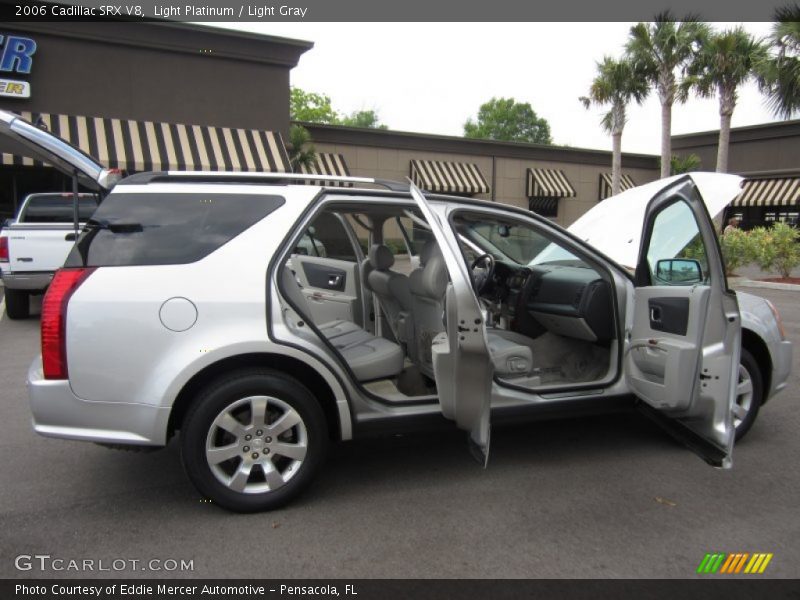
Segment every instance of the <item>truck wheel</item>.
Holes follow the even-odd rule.
[[[189,477],[200,493],[214,503],[236,512],[251,512],[274,509],[284,505],[298,495],[311,481],[323,462],[328,448],[328,431],[323,410],[310,391],[295,379],[269,369],[248,369],[231,374],[214,382],[199,395],[183,422],[180,434],[183,463]]]
[[[4,295],[6,309],[6,313],[9,319],[15,320],[28,318],[30,314],[29,297],[29,293],[21,290],[14,290],[6,288]]]

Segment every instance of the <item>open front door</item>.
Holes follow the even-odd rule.
[[[661,191],[647,206],[635,280],[633,319],[628,321],[628,344],[625,363],[626,378],[631,389],[643,402],[640,408],[712,465],[729,468],[735,432],[732,414],[740,349],[740,316],[735,293],[728,291],[722,259],[711,220],[694,182],[687,176]]]
[[[446,332],[434,338],[433,362],[441,409],[444,416],[455,421],[458,427],[469,432],[470,447],[477,459],[485,466],[488,459],[490,436],[490,408],[493,367],[486,340],[485,325],[478,300],[473,291],[471,280],[456,237],[451,227],[432,210],[424,196],[416,186],[410,183],[412,195],[428,223],[441,250],[450,279],[445,298]]]

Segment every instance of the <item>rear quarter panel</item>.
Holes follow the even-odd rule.
[[[200,261],[183,265],[112,267],[99,267],[72,296],[67,312],[67,347],[70,384],[75,395],[84,400],[135,403],[165,406],[171,405],[184,383],[203,368],[223,358],[247,352],[262,352],[274,350],[267,337],[265,304],[268,266],[273,254],[313,195],[312,187],[299,199],[295,191],[271,185],[268,189],[238,186],[226,186],[231,193],[265,193],[286,195],[286,204]],[[182,332],[172,331],[163,325],[159,314],[164,301],[176,297],[189,299],[197,308],[197,319],[192,327]],[[126,186],[125,192],[159,192],[161,185],[145,186]],[[181,191],[208,193],[208,189],[181,186]]]

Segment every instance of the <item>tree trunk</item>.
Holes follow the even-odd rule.
[[[615,131],[612,135],[612,195],[616,195],[620,193],[621,183],[621,143],[622,131]]]
[[[661,178],[669,177],[671,169],[671,127],[672,107],[671,103],[662,103],[661,116],[662,123],[661,138]]]
[[[720,127],[716,171],[720,173],[728,173],[728,162],[730,135],[730,131],[732,115],[735,107],[735,89],[728,89],[721,86],[719,90],[720,104]]]
[[[728,154],[730,137],[731,115],[721,115],[717,158],[716,171],[720,173],[728,173]]]

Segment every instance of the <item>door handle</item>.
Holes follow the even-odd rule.
[[[650,318],[651,322],[656,323],[661,323],[661,308],[657,306],[650,306]]]
[[[73,243],[76,239],[76,234],[74,233],[69,233],[65,235],[65,241],[73,241]]]
[[[328,279],[328,285],[332,287],[336,287],[340,284],[342,280],[342,276],[340,275],[330,275]]]

